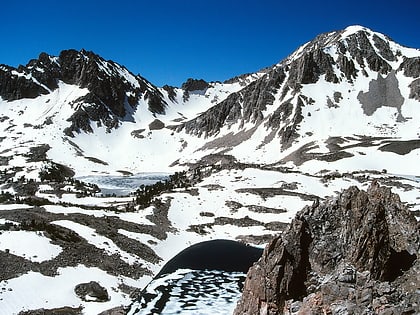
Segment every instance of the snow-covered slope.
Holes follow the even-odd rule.
[[[165,171],[176,158],[175,154],[187,144],[182,135],[174,135],[171,129],[165,128],[194,118],[199,114],[260,77],[263,74],[253,74],[233,80],[229,83],[205,83],[203,90],[190,90],[198,80],[190,80],[185,83],[183,88],[168,87],[158,88],[140,76],[135,76],[123,67],[89,52],[62,51],[59,57],[52,57],[42,53],[38,60],[31,61],[27,66],[16,69],[4,66],[0,67],[0,113],[1,135],[3,151],[9,151],[3,156],[22,160],[21,155],[27,153],[29,148],[47,144],[51,147],[47,153],[48,158],[71,167],[80,175],[91,172],[101,172],[112,173],[118,171],[135,173],[143,171]]]
[[[189,79],[180,87],[158,87],[120,65],[89,52],[68,50],[55,57],[43,54],[23,67],[0,66],[0,226],[5,232],[0,235],[0,314],[12,314],[25,310],[66,306],[76,313],[95,314],[112,307],[131,304],[130,293],[146,284],[165,262],[190,245],[212,239],[230,239],[263,246],[274,234],[282,232],[298,210],[353,185],[365,189],[373,179],[392,188],[416,215],[420,210],[420,163],[420,51],[398,45],[386,36],[360,26],[351,26],[344,30],[322,34],[299,48],[284,60],[255,74],[243,75],[225,82],[211,82]],[[146,188],[126,197],[101,196],[94,185],[80,183],[79,179],[153,172],[172,173],[185,170],[185,178],[180,175],[165,189],[157,188],[150,203],[141,203]],[[108,290],[110,300],[103,303],[79,299],[73,288],[82,281],[96,281]],[[46,283],[58,288],[60,298],[44,288]],[[35,297],[33,291],[42,292],[42,298]]]

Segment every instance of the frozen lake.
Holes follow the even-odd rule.
[[[94,175],[79,177],[77,179],[87,183],[96,184],[101,190],[102,195],[110,195],[123,196],[128,195],[138,189],[142,185],[151,185],[157,182],[167,180],[171,174],[167,173],[138,173],[138,174],[126,176],[98,175]]]
[[[142,298],[129,312],[130,315],[152,315],[156,314],[175,315],[175,314],[196,315],[232,314],[232,313],[241,295],[242,287],[246,274],[238,272],[229,272],[214,270],[181,270],[153,281],[149,285],[143,293]]]
[[[168,262],[154,279],[142,292],[140,298],[132,307],[128,315],[173,315],[177,314],[194,315],[232,314],[237,302],[240,298],[247,270],[262,255],[262,249],[245,245],[241,243],[229,240],[213,240],[196,244],[182,251]]]

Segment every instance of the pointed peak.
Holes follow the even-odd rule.
[[[346,27],[342,32],[342,37],[346,37],[353,34],[360,32],[367,32],[372,33],[373,31],[366,27],[359,25],[353,25]]]

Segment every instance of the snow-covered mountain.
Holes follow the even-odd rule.
[[[367,149],[359,148],[373,145],[383,151],[397,151],[398,142],[407,149],[403,152],[410,155],[411,149],[417,148],[420,134],[419,115],[419,51],[399,46],[387,37],[364,28],[355,26],[342,31],[323,34],[301,47],[287,58],[273,67],[262,77],[197,117],[181,125],[177,130],[184,130],[190,134],[208,137],[208,142],[202,147],[208,150],[228,152],[241,161],[267,163],[283,163],[291,161],[297,166],[314,159],[333,161],[355,155],[350,163],[353,168],[356,160],[365,163],[366,158],[360,157]],[[408,172],[410,168],[397,170]],[[417,152],[412,158],[419,157]]]
[[[271,235],[281,232],[296,212],[304,206],[352,185],[363,187],[373,178],[393,187],[412,211],[419,212],[420,172],[420,50],[401,46],[384,35],[360,26],[351,26],[343,30],[322,34],[302,46],[281,62],[253,74],[242,75],[224,82],[211,82],[189,79],[180,87],[158,87],[114,62],[105,60],[92,52],[68,50],[55,57],[42,53],[39,58],[17,68],[0,64],[0,189],[3,193],[0,206],[0,227],[6,226],[7,233],[1,234],[0,261],[5,271],[0,279],[2,287],[27,293],[20,284],[35,278],[40,284],[47,276],[69,290],[89,272],[113,294],[101,309],[131,302],[126,292],[145,285],[166,261],[192,243],[218,238],[235,239],[254,244],[265,244]],[[147,172],[171,172],[186,171],[188,183],[165,190],[154,196],[160,201],[145,208],[134,202],[134,197],[97,197],[94,186],[84,186],[73,180],[97,176],[126,176]],[[0,293],[0,308],[9,307],[10,313],[25,309],[83,306],[85,314],[96,307],[73,296],[64,302],[57,302],[45,292],[45,297],[10,306],[11,293]],[[27,257],[24,250],[14,250],[10,234],[16,232],[27,235],[27,245],[44,242],[47,254],[32,253],[39,258]],[[63,177],[60,183],[46,177],[45,169]],[[10,262],[25,263],[23,268],[10,268]],[[61,280],[78,274],[67,285]],[[83,256],[80,251],[91,251],[92,255]]]
[[[105,60],[91,52],[68,50],[55,57],[42,54],[26,66],[15,69],[5,66],[0,66],[0,94],[3,100],[1,106],[3,136],[50,146],[47,156],[55,161],[69,165],[77,174],[92,171],[114,172],[118,170],[130,172],[165,170],[176,161],[181,164],[197,160],[206,155],[223,152],[245,162],[270,164],[291,161],[299,165],[314,157],[328,160],[357,155],[353,160],[365,160],[355,149],[360,145],[365,148],[358,151],[365,153],[367,144],[371,144],[388,151],[399,146],[395,141],[411,141],[400,144],[415,149],[420,133],[417,107],[419,100],[419,51],[400,46],[385,36],[362,27],[354,26],[342,31],[323,34],[304,45],[283,61],[256,74],[239,77],[224,83],[189,80],[180,88],[167,87],[157,88],[139,75],[135,76],[122,66]],[[16,152],[16,140],[9,144],[4,140],[2,146]]]
[[[42,53],[37,60],[32,60],[24,67],[15,68],[0,66],[1,121],[5,137],[12,141],[3,141],[2,147],[12,149],[11,155],[16,156],[18,148],[24,150],[30,147],[26,145],[19,146],[16,142],[32,142],[31,146],[48,144],[50,148],[47,154],[52,160],[69,165],[78,173],[97,171],[113,172],[120,170],[135,173],[141,171],[159,170],[166,169],[169,163],[175,160],[172,154],[183,146],[182,136],[171,137],[172,131],[164,127],[189,119],[195,118],[198,113],[205,111],[225,98],[261,76],[261,74],[254,74],[233,80],[233,83],[208,83],[190,79],[184,84],[182,89],[166,86],[159,89],[140,76],[135,76],[125,68],[111,61],[106,61],[92,52],[68,50],[61,53],[59,57],[53,57]],[[170,155],[172,160],[161,160],[160,155]],[[125,158],[121,158],[123,152],[127,153]]]

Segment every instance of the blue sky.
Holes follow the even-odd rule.
[[[224,80],[244,73],[253,72],[278,62],[303,44],[323,32],[344,29],[347,25],[359,24],[388,35],[399,43],[409,47],[420,48],[420,0],[379,1],[375,0],[332,1],[216,0],[206,1],[194,0],[165,1],[161,0],[147,1],[109,0],[37,1],[22,0],[1,2],[1,26],[0,63],[14,66],[27,63],[30,59],[37,58],[41,51],[56,56],[62,50],[71,48],[91,50],[105,58],[113,60],[125,66],[135,74],[140,74],[159,87],[165,84],[179,86],[189,77],[202,78],[208,81]]]

